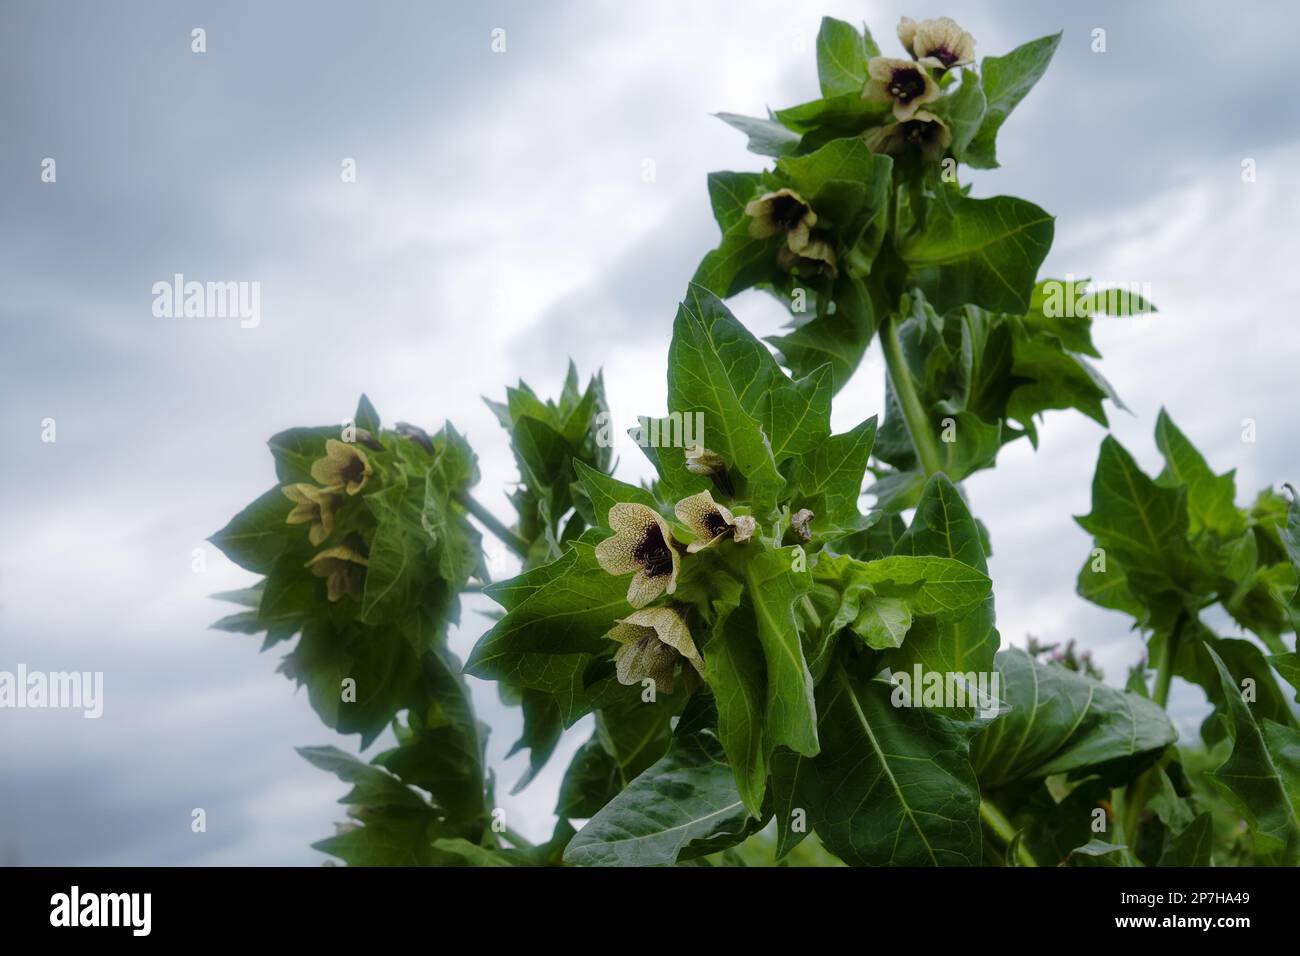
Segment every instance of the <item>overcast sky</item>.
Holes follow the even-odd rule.
[[[447,417],[468,434],[484,464],[480,498],[505,518],[513,468],[504,434],[480,400],[519,378],[554,393],[571,355],[584,374],[603,366],[616,418],[664,411],[664,365],[674,308],[698,259],[717,239],[704,188],[707,171],[763,166],[711,112],[758,113],[815,97],[814,39],[822,12],[869,24],[888,53],[899,16],[954,16],[976,36],[980,57],[1062,28],[1066,33],[1051,70],[1001,131],[1001,167],[974,180],[977,195],[1021,194],[1059,217],[1045,272],[1150,283],[1159,316],[1098,323],[1101,368],[1134,412],[1114,415],[1113,431],[1150,471],[1158,467],[1151,431],[1161,403],[1219,470],[1237,468],[1240,503],[1269,483],[1300,480],[1295,378],[1300,346],[1292,313],[1300,297],[1292,174],[1300,160],[1290,59],[1266,54],[1300,25],[1292,4],[955,2],[936,7],[844,2],[475,3],[0,3],[0,352],[3,356],[6,532],[0,551],[0,669],[104,671],[106,704],[100,721],[58,711],[0,711],[0,864],[319,864],[308,843],[330,834],[344,786],[296,757],[295,744],[358,744],[327,731],[253,638],[206,629],[226,608],[205,596],[251,579],[209,547],[204,573],[192,571],[193,549],[275,479],[264,439],[284,427],[345,419],[364,389],[385,417],[438,426]],[[1101,428],[1073,413],[1052,413],[1037,454],[1022,441],[967,485],[975,509],[992,531],[998,621],[1004,643],[1077,638],[1117,683],[1142,650],[1122,617],[1084,604],[1072,591],[1090,540],[1070,518],[1085,511]],[[526,835],[549,836],[557,781],[588,725],[572,729],[548,770],[518,798],[505,796],[527,758],[502,759],[520,724],[487,684],[471,681],[500,777],[498,800]],[[155,318],[151,286],[173,277],[261,282],[261,321]],[[881,409],[883,366],[876,350],[836,402],[835,425],[846,428]],[[781,310],[751,293],[732,305],[759,335],[777,331]],[[474,600],[451,644],[463,656],[484,628],[489,601]],[[620,448],[623,479],[648,474],[631,442]],[[1181,726],[1196,725],[1199,691],[1175,697]],[[512,574],[511,559],[492,545],[492,572]],[[207,833],[190,832],[194,807],[207,810]],[[207,30],[207,53],[191,53],[193,28]],[[358,182],[341,183],[340,163],[355,159]],[[57,161],[57,182],[40,181],[44,158]],[[40,440],[45,418],[57,421],[57,443]],[[1242,419],[1257,422],[1258,441],[1242,442]],[[1257,182],[1241,181],[1244,158],[1256,160]],[[506,52],[491,51],[493,29],[505,29]],[[1095,28],[1106,30],[1106,53],[1091,51]]]

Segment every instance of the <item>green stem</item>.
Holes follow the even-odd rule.
[[[808,595],[804,594],[801,598],[801,602],[802,608],[810,623],[815,631],[820,631],[822,624],[821,619],[812,601]]]
[[[985,825],[999,840],[1005,847],[1010,848],[1017,831],[1003,813],[991,801],[982,798],[980,804],[980,816]],[[1024,843],[1020,842],[1016,848],[1016,857],[1019,861],[1021,866],[1036,867],[1037,863],[1033,856]]]
[[[535,845],[520,835],[514,830],[508,826],[503,829],[501,835],[517,849],[534,849]]]
[[[457,501],[485,527],[507,546],[515,554],[521,558],[526,558],[529,551],[529,545],[527,541],[504,525],[482,505],[467,492],[460,492],[456,497]]]
[[[908,430],[919,461],[927,477],[942,471],[942,458],[935,435],[915,387],[903,353],[895,316],[891,314],[885,317],[880,328],[880,335],[890,381],[903,413]]]
[[[1182,632],[1187,621],[1187,615],[1184,613],[1179,615],[1166,641],[1163,655],[1158,667],[1156,682],[1153,692],[1153,699],[1161,708],[1166,708],[1178,650]]]

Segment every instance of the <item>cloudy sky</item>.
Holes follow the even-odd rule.
[[[1064,28],[1056,63],[1000,135],[1001,168],[975,179],[976,194],[1018,193],[1057,215],[1056,244],[1044,272],[1150,283],[1159,316],[1099,323],[1102,369],[1134,412],[1114,415],[1113,430],[1150,470],[1159,461],[1150,435],[1161,403],[1219,469],[1237,468],[1240,502],[1268,483],[1300,479],[1294,383],[1300,344],[1290,312],[1300,296],[1291,172],[1300,160],[1288,59],[1259,55],[1297,30],[1300,11],[1282,4],[1179,2],[1057,4],[964,1],[926,9],[892,3],[575,3],[19,3],[0,5],[0,294],[6,535],[0,550],[0,669],[104,671],[106,704],[100,721],[57,711],[0,711],[0,864],[317,864],[309,843],[330,833],[344,787],[295,756],[294,744],[358,744],[327,732],[253,639],[206,629],[226,609],[205,596],[250,580],[210,546],[196,574],[193,549],[274,479],[265,437],[288,426],[345,419],[364,389],[387,420],[454,421],[479,450],[486,479],[479,497],[505,518],[513,470],[504,435],[480,400],[519,378],[554,392],[570,355],[584,373],[603,366],[616,417],[664,410],[664,362],[675,303],[701,254],[716,241],[704,186],[709,170],[762,168],[713,111],[757,114],[816,96],[813,44],[821,12],[869,23],[888,51],[898,16],[957,16],[987,55]],[[1074,414],[1050,415],[1039,452],[1017,444],[967,487],[994,540],[993,572],[1002,640],[1078,638],[1116,682],[1142,649],[1119,616],[1082,603],[1072,583],[1090,542],[1069,516],[1086,512],[1100,427]],[[261,283],[261,320],[155,318],[151,286],[173,276]],[[574,728],[547,771],[518,798],[498,797],[520,831],[547,836],[560,773],[588,728]],[[876,351],[837,400],[835,424],[845,428],[880,409],[884,369]],[[506,791],[524,758],[502,759],[519,726],[488,685],[472,682]],[[743,295],[733,306],[756,333],[776,332],[781,312],[759,295]],[[462,657],[485,627],[479,598],[451,642]],[[1195,726],[1199,691],[1174,698],[1183,726]],[[618,474],[633,481],[647,470],[629,442]],[[193,28],[207,30],[207,53],[190,52]],[[194,807],[207,810],[207,833],[190,832]],[[494,548],[493,573],[511,574],[510,558]],[[1241,441],[1243,418],[1257,422],[1257,442]],[[44,158],[56,160],[56,182],[40,181]],[[357,182],[341,182],[343,160],[355,160]],[[57,442],[41,441],[44,419],[55,419]],[[1106,52],[1092,52],[1093,30],[1105,29]],[[1256,161],[1257,181],[1241,181],[1245,158]],[[505,29],[506,52],[490,50],[496,28]]]

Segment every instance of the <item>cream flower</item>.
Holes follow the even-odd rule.
[[[806,508],[802,508],[791,517],[791,526],[805,543],[812,541],[811,522],[815,516],[814,512]]]
[[[972,63],[974,59],[975,41],[972,35],[964,30],[952,18],[925,19],[918,24],[910,18],[903,17],[898,26],[898,36],[906,50],[924,65],[944,70]]]
[[[698,445],[685,449],[685,468],[693,474],[712,477],[720,474],[726,470],[726,462],[720,455],[701,445]]]
[[[314,462],[311,467],[311,477],[327,490],[335,491],[345,489],[349,495],[355,495],[362,489],[373,472],[366,456],[355,444],[328,439],[326,443],[326,456]]]
[[[874,152],[898,156],[910,153],[918,153],[925,159],[931,161],[941,158],[952,141],[951,133],[946,123],[931,113],[921,110],[916,112],[912,119],[869,130],[863,135],[864,142]]]
[[[637,611],[618,622],[605,636],[621,644],[615,655],[616,674],[620,684],[633,685],[648,677],[655,681],[656,692],[672,693],[676,665],[679,658],[685,658],[702,677],[704,665],[685,622],[677,612],[669,608],[660,607]]]
[[[318,553],[306,565],[316,577],[327,578],[327,597],[332,602],[337,601],[345,594],[355,600],[361,600],[367,559],[358,552],[347,546],[337,546]]]
[[[802,276],[828,276],[834,279],[838,274],[837,259],[834,249],[828,240],[818,235],[810,240],[802,250],[795,252],[783,247],[777,253],[777,263],[783,270]]]
[[[308,483],[297,483],[281,487],[281,492],[295,504],[286,519],[286,523],[293,524],[310,523],[309,540],[312,545],[318,545],[328,537],[333,528],[334,518],[335,496]]]
[[[619,502],[610,509],[608,519],[613,535],[597,544],[595,551],[598,562],[605,571],[614,576],[634,572],[626,600],[634,607],[642,607],[665,593],[671,594],[675,591],[679,566],[679,557],[669,527],[657,512],[646,506],[629,502]]]
[[[797,193],[789,189],[784,188],[774,192],[770,192],[748,203],[744,211],[751,219],[748,232],[753,238],[764,239],[779,233],[786,233],[788,249],[800,251],[809,240],[810,231],[817,221],[817,216],[808,203]]]
[[[873,57],[868,64],[868,80],[863,91],[863,98],[892,103],[895,118],[901,121],[911,119],[919,107],[938,98],[940,94],[940,88],[923,65],[912,61],[885,57]]]
[[[695,553],[711,546],[735,530],[736,520],[731,511],[725,507],[716,503],[709,491],[706,490],[681,500],[675,506],[675,514],[691,531],[696,538],[687,547],[688,553]]]

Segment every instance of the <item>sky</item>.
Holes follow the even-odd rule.
[[[615,421],[665,410],[665,356],[675,307],[700,256],[717,241],[704,186],[708,171],[764,167],[714,112],[758,114],[817,96],[813,43],[822,13],[869,24],[888,54],[898,16],[955,16],[976,38],[979,57],[1064,28],[1055,63],[999,135],[1000,168],[973,177],[975,195],[1020,194],[1056,215],[1056,242],[1042,273],[1148,283],[1158,315],[1097,322],[1100,367],[1132,410],[1112,415],[1112,432],[1155,473],[1154,420],[1162,404],[1219,471],[1236,468],[1239,504],[1267,485],[1300,480],[1292,306],[1300,297],[1292,172],[1300,161],[1300,137],[1286,57],[1259,55],[1300,28],[1300,8],[1284,3],[1104,3],[958,2],[923,8],[895,3],[660,2],[653,5],[578,2],[107,4],[0,0],[0,348],[3,358],[6,531],[0,550],[0,669],[103,671],[105,713],[0,710],[0,864],[321,864],[310,843],[331,834],[345,786],[299,759],[293,746],[332,743],[354,752],[359,741],[329,732],[252,638],[208,629],[229,608],[206,597],[252,581],[204,540],[275,480],[265,438],[286,427],[344,420],[364,390],[386,420],[457,424],[482,459],[481,501],[506,520],[513,466],[505,435],[482,401],[522,377],[545,394],[557,392],[570,356],[584,375],[603,366]],[[1066,412],[1049,414],[1037,452],[1020,441],[966,485],[975,511],[991,529],[998,624],[1004,644],[1075,638],[1116,683],[1143,650],[1123,618],[1077,599],[1073,582],[1091,542],[1070,516],[1086,512],[1101,426]],[[509,822],[528,837],[549,836],[558,780],[590,725],[572,727],[548,768],[518,797],[506,796],[527,757],[503,758],[521,724],[488,684],[471,679]],[[152,285],[174,276],[261,283],[260,321],[156,317]],[[835,402],[837,431],[880,411],[885,373],[876,348]],[[730,305],[757,335],[776,333],[784,318],[774,302],[747,292]],[[450,643],[463,658],[487,624],[488,599],[471,597]],[[1199,723],[1200,691],[1180,689],[1172,707],[1185,732]],[[629,440],[616,474],[634,482],[650,471]],[[511,557],[490,542],[492,574],[513,574]],[[206,30],[206,53],[191,52],[193,29]],[[193,809],[205,809],[207,832],[191,832]],[[55,160],[55,182],[41,181],[44,159]],[[1243,419],[1255,421],[1256,441],[1242,441]],[[492,52],[493,30],[504,30],[505,52]]]

